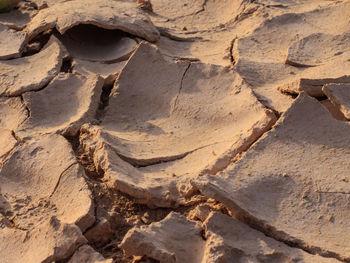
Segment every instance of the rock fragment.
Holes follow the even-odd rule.
[[[348,246],[349,238],[349,224],[347,219],[350,215],[349,204],[349,172],[350,167],[346,161],[350,155],[348,132],[350,128],[348,124],[334,119],[328,111],[316,100],[305,94],[301,94],[288,111],[281,118],[275,127],[251,148],[247,152],[244,157],[221,174],[215,177],[197,178],[194,183],[204,195],[215,199],[223,203],[235,216],[253,224],[276,239],[294,243],[305,250],[322,255],[334,257],[343,260],[350,260],[350,251]]]
[[[42,51],[32,56],[20,58],[8,61],[0,62],[0,95],[5,96],[18,96],[25,92],[37,90],[43,87],[57,75],[61,67],[63,58],[66,54],[64,49],[55,37],[52,37]]]
[[[320,78],[316,79],[302,78],[282,85],[278,88],[280,91],[293,94],[298,94],[303,91],[308,93],[310,96],[317,97],[321,97],[325,95],[322,89],[324,85],[331,83],[350,83],[350,75],[344,75],[334,78]]]
[[[80,24],[91,24],[105,29],[114,30],[120,30],[145,39],[152,42],[159,40],[159,33],[147,16],[142,11],[138,9],[134,3],[122,1],[108,0],[74,0],[72,1],[59,2],[45,9],[41,10],[37,16],[28,24],[26,29],[31,39],[48,29],[55,28],[62,34],[63,34],[69,29]]]
[[[56,132],[72,136],[76,134],[83,123],[93,121],[98,107],[103,85],[103,80],[96,75],[92,75],[84,77],[80,75],[60,73],[57,77],[55,77],[45,89],[37,92],[28,92],[23,95],[24,102],[30,113],[29,117],[18,130],[19,137],[30,136],[39,133],[43,134]]]
[[[82,263],[80,262],[89,263],[112,263],[113,260],[111,259],[106,259],[99,253],[94,250],[91,246],[87,245],[82,245],[84,246],[79,247],[72,257],[68,262],[69,263]]]
[[[205,243],[201,236],[201,228],[199,224],[193,221],[189,221],[183,216],[176,213],[171,213],[166,218],[159,222],[153,223],[148,226],[135,227],[126,234],[121,244],[121,248],[125,251],[127,255],[142,256],[146,256],[156,260],[162,263],[189,262],[201,262]]]
[[[190,64],[186,62],[174,63],[165,61],[156,48],[143,43],[130,59],[120,74],[111,95],[105,116],[100,126],[85,126],[82,131],[81,143],[86,152],[94,153],[95,165],[105,171],[106,178],[118,189],[137,198],[141,202],[151,205],[164,206],[176,205],[190,190],[188,179],[203,173],[215,173],[228,165],[234,156],[245,149],[271,127],[275,121],[274,114],[262,106],[250,90],[237,75],[222,67],[198,63]],[[150,67],[143,67],[146,62]]]
[[[322,89],[323,91],[333,104],[344,114],[345,118],[349,120],[350,118],[350,84],[326,84]]]
[[[0,60],[16,58],[20,57],[21,54],[27,41],[27,36],[26,34],[22,32],[18,32],[12,29],[10,29],[6,26],[0,24]]]

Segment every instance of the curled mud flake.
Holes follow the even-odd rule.
[[[0,60],[4,60],[9,59],[21,57],[20,56],[27,42],[27,36],[26,34],[22,32],[18,32],[5,26],[0,24]]]
[[[96,166],[101,167],[109,181],[119,190],[133,196],[145,204],[161,206],[175,206],[186,201],[187,192],[192,192],[189,179],[205,173],[215,173],[225,168],[236,154],[245,150],[274,124],[276,117],[259,102],[248,87],[244,86],[239,76],[222,67],[198,63],[192,64],[183,62],[173,63],[165,61],[157,49],[147,44],[141,44],[121,72],[111,93],[108,106],[100,126],[86,126],[82,143],[86,151],[93,153]],[[235,86],[241,86],[241,92],[237,93],[232,92]],[[152,64],[152,67],[142,67],[144,63]],[[216,96],[216,101],[212,101],[210,96]],[[135,73],[141,78],[134,79]]]
[[[53,36],[46,45],[40,52],[34,55],[6,61],[0,61],[0,95],[5,96],[17,96],[29,91],[39,90],[49,83],[59,72],[62,64],[63,58],[67,53],[61,43]]]
[[[56,132],[62,133],[66,136],[72,136],[76,135],[82,124],[93,120],[95,116],[98,107],[103,85],[103,79],[95,75],[88,75],[85,77],[80,75],[68,73],[61,73],[55,77],[45,89],[37,92],[28,92],[23,95],[24,102],[31,113],[29,118],[22,124],[18,130],[19,137],[26,137],[35,134],[42,134]]]
[[[42,32],[50,28],[56,28],[62,35],[68,30],[80,24],[91,24],[103,28],[113,30],[120,30],[153,42],[159,40],[159,33],[147,16],[142,11],[138,9],[134,3],[124,1],[106,0],[75,0],[71,1],[66,1],[55,4],[43,10],[36,16],[33,19],[26,28],[30,38],[31,39]]]

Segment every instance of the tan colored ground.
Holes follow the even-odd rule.
[[[114,0],[22,0],[12,11],[0,14],[0,262],[59,263],[124,263],[128,262],[195,263],[225,263],[350,262],[350,125],[350,0],[344,0]]]

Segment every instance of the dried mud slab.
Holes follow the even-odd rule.
[[[205,262],[230,262],[233,258],[239,262],[317,262],[332,263],[341,262],[337,260],[325,258],[307,253],[303,250],[291,247],[283,243],[266,236],[262,233],[249,227],[249,226],[234,219],[226,215],[218,213],[212,213],[204,223],[206,243]]]
[[[75,59],[73,62],[73,73],[78,73],[84,75],[100,75],[104,80],[104,85],[113,85],[114,82],[126,63],[126,61],[119,62],[115,63],[110,63],[92,62],[83,60]]]
[[[198,178],[194,184],[198,187],[202,193],[224,203],[229,210],[237,217],[257,227],[265,233],[279,240],[283,240],[311,252],[344,260],[349,260],[350,256],[349,243],[350,232],[348,219],[350,215],[349,204],[349,166],[347,160],[350,154],[348,135],[350,127],[347,123],[335,120],[327,110],[316,100],[302,93],[292,106],[281,118],[275,128],[248,150],[244,157],[231,167],[221,174],[215,177],[209,176],[205,179]]]
[[[293,94],[298,94],[302,92],[307,92],[310,96],[317,97],[321,97],[325,95],[324,93],[323,86],[332,83],[350,83],[350,75],[342,75],[342,76],[335,78],[322,78],[312,79],[302,78],[280,86],[278,88],[281,92]],[[326,76],[322,74],[321,76]]]
[[[27,41],[27,36],[26,34],[22,32],[18,32],[5,26],[0,24],[0,60],[16,58],[20,57],[21,54]]]
[[[95,117],[96,112],[99,104],[102,91],[103,79],[96,75],[92,75],[85,77],[80,75],[60,73],[57,77],[55,77],[45,89],[37,92],[28,92],[23,95],[24,102],[30,113],[29,117],[20,127],[17,131],[19,137],[30,136],[34,134],[55,133],[60,133],[72,136],[76,134],[82,124],[92,121]]]
[[[17,144],[17,140],[12,132],[15,130],[25,121],[28,116],[28,112],[18,96],[14,98],[0,98],[0,158],[0,168],[2,165],[2,161],[10,152]]]
[[[192,189],[188,189],[188,179],[203,173],[214,173],[226,167],[234,156],[248,148],[251,144],[273,125],[276,116],[264,107],[236,74],[222,67],[198,63],[174,63],[166,61],[155,47],[143,43],[130,59],[120,74],[111,95],[105,115],[100,126],[85,126],[82,133],[81,142],[86,152],[94,153],[96,166],[104,170],[111,183],[118,189],[136,198],[141,202],[151,205],[164,206],[176,205]],[[149,66],[145,67],[146,62]]]
[[[19,30],[20,30],[24,29],[26,25],[30,22],[32,17],[34,17],[37,13],[37,11],[35,10],[16,9],[6,13],[0,13],[0,24],[3,25],[7,26],[12,29]]]
[[[288,50],[288,54],[285,63],[293,66],[302,67],[309,67],[316,66],[321,64],[325,64],[329,59],[333,57],[338,56],[347,51],[349,51],[348,43],[350,39],[350,32],[343,35],[329,35],[321,33],[317,33],[308,36],[302,39],[297,41],[290,46]]]
[[[159,222],[153,223],[148,226],[135,227],[126,234],[121,244],[121,248],[125,251],[127,255],[142,256],[147,256],[162,263],[189,262],[202,262],[201,260],[205,244],[205,242],[202,238],[201,233],[202,228],[199,223],[187,220],[186,217],[176,213],[170,213],[166,218]]]
[[[68,262],[69,263],[82,263],[80,262],[89,263],[112,263],[113,260],[111,259],[106,259],[99,253],[94,250],[91,246],[87,245],[82,245],[84,246],[79,247],[71,258]]]
[[[126,36],[124,32],[112,30],[105,30],[94,26],[86,25],[80,25],[68,30],[60,39],[67,49],[69,53],[73,58],[95,62],[100,62],[113,63],[127,60],[130,55],[137,47],[137,41]]]
[[[159,33],[147,16],[139,9],[137,8],[135,3],[111,0],[74,0],[72,1],[60,2],[40,11],[38,15],[34,17],[32,21],[28,24],[26,29],[31,39],[50,28],[56,28],[62,35],[69,29],[80,24],[91,24],[105,29],[114,30],[120,30],[145,39],[152,42],[159,40]]]
[[[49,135],[28,141],[23,143],[14,150],[4,163],[0,173],[0,202],[0,212],[10,224],[0,228],[0,237],[2,241],[7,240],[6,245],[1,246],[0,255],[8,262],[18,262],[24,257],[28,257],[28,262],[49,262],[66,258],[73,254],[77,246],[87,242],[80,231],[84,231],[94,223],[94,208],[90,192],[84,178],[84,172],[77,162],[70,145],[64,138],[58,135]]]
[[[333,104],[344,114],[345,118],[349,120],[350,118],[350,84],[328,84],[323,87],[323,91]]]
[[[20,58],[8,61],[0,61],[0,95],[5,96],[17,96],[29,91],[33,91],[42,88],[58,74],[61,68],[63,58],[66,54],[65,50],[55,37],[53,36],[43,49],[43,50],[32,56]]]
[[[0,228],[0,241],[2,245],[0,248],[0,254],[4,263],[21,262],[24,258],[28,263],[47,262],[55,262],[69,258],[76,249],[87,242],[80,230],[77,226],[63,223],[56,219],[55,217],[51,217],[51,219],[45,222],[37,228],[30,232],[24,231],[12,226],[10,227]]]
[[[347,35],[349,31],[345,21],[350,14],[350,10],[349,1],[333,3],[307,11],[298,13],[294,11],[273,16],[271,19],[267,19],[262,23],[247,36],[237,39],[233,46],[232,55],[235,60],[235,68],[245,81],[246,81],[254,88],[254,92],[262,99],[266,99],[269,106],[280,112],[287,110],[290,105],[285,98],[281,104],[281,96],[277,95],[276,88],[294,83],[303,78],[312,80],[325,79],[336,79],[349,74],[343,65],[349,65],[350,52],[343,49],[344,53],[340,54],[336,43],[343,43],[342,37]],[[299,57],[295,57],[294,60],[312,59],[315,55],[314,59],[327,60],[327,63],[321,63],[314,67],[296,67],[285,64],[286,55],[289,49],[293,49],[296,43],[303,43],[303,39],[309,39],[315,42],[318,35],[322,44],[325,48],[323,49],[316,46],[310,55],[305,49]],[[326,21],[333,20],[331,24]]]
[[[151,224],[147,226],[135,227],[126,234],[121,244],[121,248],[130,256],[138,256],[156,260],[162,263],[173,262],[230,262],[234,259],[237,262],[335,262],[340,262],[334,259],[329,259],[307,253],[300,249],[290,247],[269,237],[230,217],[219,213],[211,213],[202,225],[197,222],[188,220],[182,215],[175,213],[171,213],[166,218],[159,222]]]

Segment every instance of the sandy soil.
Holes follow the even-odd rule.
[[[350,27],[350,0],[344,0],[81,0],[30,0],[20,1],[0,0],[0,262],[117,263],[142,262],[180,263],[273,262],[350,262],[350,138]]]

